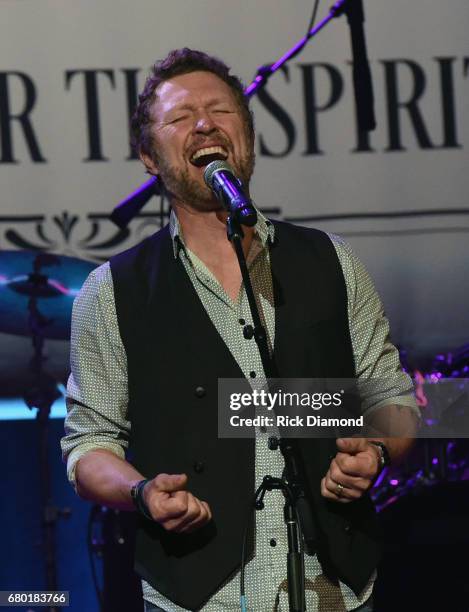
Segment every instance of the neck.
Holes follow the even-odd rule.
[[[206,262],[215,260],[222,254],[235,254],[233,245],[228,241],[226,233],[226,226],[227,212],[223,210],[204,212],[197,211],[189,207],[173,202],[173,207],[176,213],[182,232],[186,246],[198,256],[202,261]],[[243,250],[247,256],[254,234],[254,228],[244,227]]]

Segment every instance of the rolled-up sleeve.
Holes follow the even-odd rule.
[[[94,270],[88,277],[74,303],[72,315],[71,348],[71,373],[68,380],[66,397],[67,411],[65,422],[65,435],[61,441],[62,455],[67,464],[67,474],[71,483],[75,486],[75,469],[77,461],[88,451],[99,448],[104,448],[123,458],[128,444],[130,433],[130,424],[128,414],[127,361],[118,326],[110,267],[107,263]]]
[[[345,278],[348,300],[348,317],[355,364],[356,375],[359,382],[374,380],[376,384],[364,387],[370,390],[369,396],[363,398],[363,411],[368,412],[385,405],[398,405],[410,407],[418,417],[420,413],[416,404],[412,381],[409,375],[402,371],[398,350],[391,342],[389,322],[385,315],[382,303],[371,278],[364,265],[346,242],[337,236],[331,235]]]

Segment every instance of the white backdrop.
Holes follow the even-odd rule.
[[[253,99],[258,136],[254,196],[259,207],[277,209],[275,215],[344,235],[366,263],[376,281],[392,324],[393,338],[418,360],[469,342],[468,203],[469,173],[467,151],[469,143],[469,6],[465,0],[415,2],[376,0],[365,3],[367,41],[374,83],[378,127],[370,137],[370,151],[353,152],[357,148],[350,64],[350,39],[345,17],[333,21],[290,65],[287,73],[273,76],[265,92],[276,106]],[[106,217],[114,205],[146,179],[140,164],[129,157],[127,124],[128,110],[127,86],[135,81],[140,90],[149,65],[175,47],[188,46],[221,56],[248,84],[260,64],[273,62],[306,32],[313,2],[186,0],[159,1],[87,0],[2,0],[0,7],[0,178],[1,182],[0,249],[35,247],[98,261],[126,247],[158,226],[156,198],[144,210],[156,215],[133,221],[129,237],[119,236]],[[29,340],[1,334],[0,369],[3,380],[11,365],[11,353],[27,355]],[[66,369],[66,342],[49,342],[50,368],[63,373]],[[331,2],[320,3],[319,19],[327,13]],[[88,99],[83,71],[88,71]],[[314,105],[330,109],[315,112]],[[333,219],[310,219],[331,215]]]

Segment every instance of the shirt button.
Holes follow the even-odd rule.
[[[239,322],[241,325],[245,325],[245,319],[241,318],[240,317]]]
[[[250,373],[250,377],[253,378],[257,377],[256,376],[256,372],[255,371],[251,371]]]
[[[206,391],[204,387],[200,386],[197,386],[195,390],[195,395],[199,398],[201,398],[205,396],[206,395]]]
[[[276,540],[273,538],[269,540],[271,541],[269,542],[271,547],[275,547],[277,544]]]

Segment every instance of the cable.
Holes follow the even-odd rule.
[[[315,0],[315,2],[309,25],[306,34],[304,38],[297,47],[295,51],[290,55],[289,60],[290,60],[297,56],[304,48],[307,44],[310,39],[313,35],[313,29],[318,9],[319,4],[319,0]],[[270,76],[268,72],[266,73]]]
[[[306,33],[307,38],[309,34],[313,28],[316,18],[319,4],[319,0],[315,0],[315,5],[314,3],[313,11],[308,28],[306,32]]]
[[[240,604],[241,612],[247,612],[247,607],[245,591],[245,573],[246,557],[247,539],[251,518],[256,509],[262,509],[258,504],[259,496],[264,489],[264,480],[256,491],[254,495],[252,503],[249,508],[244,532],[241,556],[240,579]]]
[[[305,599],[306,595],[306,588],[305,565],[305,557],[304,536],[300,519],[300,515],[295,505],[295,512],[298,529],[298,534],[300,551],[302,572],[301,571],[302,581],[303,606],[306,611],[306,603]]]
[[[101,510],[100,506],[96,505],[92,507],[89,515],[87,529],[87,545],[92,576],[94,586],[99,605],[100,612],[104,611],[104,606],[103,593],[99,587],[97,573],[94,558],[95,546],[93,540],[93,525],[97,518],[97,516],[101,514]]]

